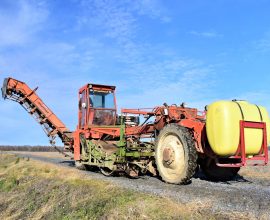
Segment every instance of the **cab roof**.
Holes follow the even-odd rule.
[[[90,83],[88,84],[84,85],[86,86],[81,87],[79,91],[82,92],[84,90],[90,88],[88,89],[98,90],[113,91],[115,91],[116,87],[117,86],[106,85],[98,84],[94,84]]]
[[[114,90],[115,90],[116,86],[105,85],[99,84],[88,84],[89,89],[90,88],[93,88],[94,90],[96,89],[100,90],[98,89]]]

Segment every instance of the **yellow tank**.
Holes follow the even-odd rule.
[[[230,156],[235,154],[238,148],[239,143],[240,139],[240,128],[239,121],[242,120],[256,122],[266,122],[267,126],[267,139],[269,145],[270,137],[270,125],[269,118],[266,108],[252,104],[245,101],[218,101],[208,106],[208,110],[206,116],[206,125],[207,137],[212,150],[219,156]],[[263,136],[262,130],[260,129],[245,128],[245,135],[246,155],[253,155],[258,154],[262,144]]]

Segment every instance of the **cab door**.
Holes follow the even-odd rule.
[[[87,123],[86,118],[87,120],[87,109],[88,103],[87,94],[87,90],[85,89],[79,92],[79,121],[78,125],[79,123],[79,128],[82,129],[84,128]]]
[[[89,112],[89,126],[93,125],[102,126],[110,126],[115,125],[116,119],[116,109],[114,92],[110,90],[105,90],[101,88],[99,88],[95,90],[91,89],[89,92],[89,101],[90,99],[89,107],[90,111]]]

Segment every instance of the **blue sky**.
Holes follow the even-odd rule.
[[[197,0],[191,1],[153,0],[38,0],[0,0],[0,81],[9,76],[25,81],[33,88],[39,86],[38,93],[46,103],[71,130],[75,129],[77,122],[77,90],[88,82],[117,85],[118,107],[150,107],[167,103],[180,103],[184,100],[189,106],[201,108],[218,99],[245,99],[270,108],[269,96],[270,92],[270,1],[264,0]],[[39,125],[17,104],[0,99],[0,144],[16,144],[47,145],[48,141]]]

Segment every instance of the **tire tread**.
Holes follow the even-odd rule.
[[[157,137],[156,142],[156,147],[163,133],[169,130],[170,132],[174,132],[178,135],[179,134],[183,134],[179,137],[183,137],[184,141],[186,142],[186,146],[183,144],[185,152],[185,155],[187,150],[188,158],[188,164],[186,173],[185,177],[177,184],[188,184],[195,173],[197,166],[197,162],[198,156],[197,151],[195,147],[195,141],[191,133],[187,128],[180,126],[176,123],[172,123],[167,125],[160,131],[160,135]],[[159,174],[161,177],[163,181],[167,182],[160,172],[159,171],[159,167],[156,163]]]

